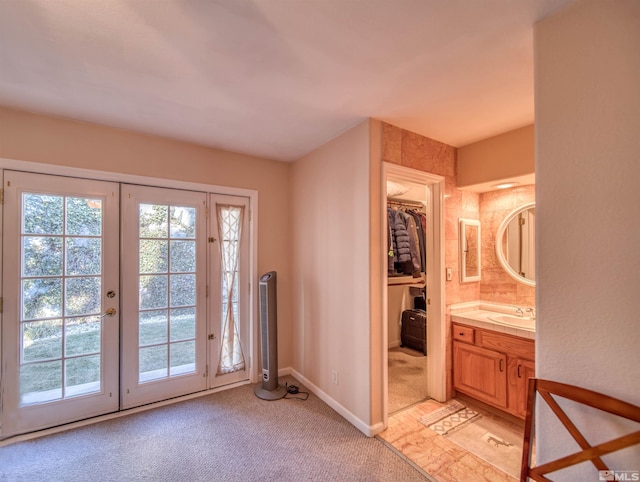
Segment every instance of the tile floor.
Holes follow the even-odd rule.
[[[515,477],[506,473],[436,432],[429,429],[420,422],[421,418],[444,405],[433,400],[427,400],[403,411],[396,413],[389,417],[388,429],[378,435],[382,440],[402,454],[426,472],[434,480],[441,482],[477,482],[518,481]],[[497,417],[463,400],[462,403],[477,411],[488,419]]]

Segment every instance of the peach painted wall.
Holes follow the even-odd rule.
[[[327,400],[336,409],[346,409],[345,416],[366,434],[372,422],[371,368],[372,360],[372,316],[381,316],[371,312],[371,236],[372,226],[370,204],[370,121],[367,120],[300,159],[292,163],[290,204],[293,239],[292,253],[293,259],[293,368],[331,398]],[[338,373],[338,384],[332,382],[333,369]],[[378,251],[377,257],[382,260],[382,253]]]
[[[640,3],[636,0],[579,0],[534,26],[536,138],[538,301],[536,371],[538,376],[581,386],[640,405],[640,324],[638,296],[640,292],[640,230],[637,225],[640,214],[640,165],[638,161],[640,150]],[[546,461],[551,456],[566,455],[576,444],[545,410],[538,423],[536,459]],[[631,427],[588,410],[570,407],[568,412],[588,441],[605,441],[605,435],[620,436],[631,431]],[[640,445],[619,453],[604,457],[611,469],[640,470]],[[591,464],[583,464],[570,471],[564,471],[553,480],[595,480],[599,477]]]
[[[512,210],[526,203],[535,201],[535,185],[530,185],[501,190],[492,191],[480,194],[480,214],[482,238],[482,278],[480,284],[480,300],[490,302],[507,303],[522,306],[535,306],[535,288],[517,282],[507,274],[498,261],[495,250],[495,240],[497,231],[501,223]]]
[[[501,134],[481,141],[458,148],[458,169],[457,186],[463,187],[533,174],[535,170],[534,155],[534,126],[530,125]]]
[[[278,325],[279,364],[283,367],[290,366],[292,361],[290,332],[291,328],[290,304],[291,300],[289,204],[289,164],[215,149],[158,137],[83,122],[51,117],[0,107],[0,157],[49,164],[225,186],[258,190],[259,206],[258,262],[259,274],[271,270],[278,270]]]

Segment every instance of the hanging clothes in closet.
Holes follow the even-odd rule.
[[[425,214],[407,207],[388,205],[387,213],[388,251],[389,256],[388,265],[389,275],[411,275],[419,278],[422,273],[426,271],[426,239],[425,235],[426,221]]]
[[[418,241],[418,247],[420,259],[421,272],[426,272],[426,214],[412,210],[406,210],[407,214],[413,217],[416,227],[416,233]]]

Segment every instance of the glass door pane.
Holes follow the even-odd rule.
[[[8,412],[15,412],[17,423],[8,422],[9,430],[20,432],[41,426],[41,420],[53,424],[84,417],[99,407],[104,411],[117,409],[118,334],[117,301],[118,211],[117,184],[21,173],[6,172],[5,177],[6,234],[5,251],[6,324],[3,336],[8,365],[7,378],[9,386],[16,388],[16,395],[7,397]],[[108,307],[113,310],[108,318],[101,315]],[[113,293],[112,297],[104,296],[107,289]]]
[[[21,262],[22,266],[21,283],[22,310],[20,319],[22,338],[20,373],[20,392],[22,405],[66,398],[101,391],[100,357],[102,272],[102,202],[101,198],[57,195],[46,195],[24,192],[22,196]]]
[[[139,383],[195,372],[196,276],[196,225],[196,209],[191,207],[151,204],[139,204],[139,211],[139,333]]]
[[[127,407],[193,392],[205,388],[206,363],[205,352],[206,307],[204,302],[206,285],[205,245],[206,241],[205,219],[206,195],[199,193],[128,185],[123,187],[124,200],[123,233],[124,237],[123,274],[125,281],[124,312],[124,326],[125,334],[123,358],[127,368],[124,379],[126,388],[122,404]]]

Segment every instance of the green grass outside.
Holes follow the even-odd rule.
[[[25,359],[36,363],[22,364],[20,374],[20,395],[62,388],[62,382],[62,337],[61,332],[37,339],[24,349]],[[100,331],[95,329],[66,335],[67,355],[75,358],[67,359],[66,376],[66,386],[72,386],[97,381],[100,377],[100,364],[99,357],[94,355],[100,350]],[[145,320],[140,330],[140,345],[167,342],[167,320]],[[142,349],[140,373],[168,367],[167,349],[165,344],[163,349]],[[171,341],[184,340],[192,340],[195,336],[195,323],[192,316],[173,317],[171,324]],[[195,362],[194,344],[191,342],[171,344],[171,366],[174,367]]]

